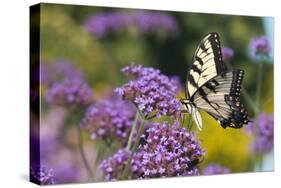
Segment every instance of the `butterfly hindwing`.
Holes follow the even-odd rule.
[[[239,128],[248,123],[247,113],[242,105],[239,100],[241,85],[243,79],[244,71],[242,70],[235,70],[223,72],[208,81],[195,92],[191,99],[192,102],[196,107],[205,111],[218,121],[224,128],[228,127]]]
[[[188,78],[187,76],[186,92],[186,96],[187,98],[191,98],[192,96],[197,90],[199,88],[206,83],[206,82],[222,72],[226,70],[226,68],[222,60],[222,55],[219,36],[217,33],[210,33],[201,41],[193,57],[193,63],[189,71]]]

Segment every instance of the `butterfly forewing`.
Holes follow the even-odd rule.
[[[186,96],[187,98],[191,98],[192,96],[197,90],[199,88],[206,83],[206,82],[222,72],[226,70],[226,68],[222,60],[221,48],[220,43],[219,35],[216,33],[210,33],[201,41],[193,57],[193,63],[189,71],[188,78],[187,76],[186,92]]]

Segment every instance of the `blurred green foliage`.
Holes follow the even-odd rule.
[[[100,7],[81,6],[46,4],[41,4],[41,61],[53,62],[58,59],[68,59],[78,66],[85,74],[87,80],[93,88],[96,94],[106,89],[113,89],[125,82],[125,76],[120,73],[120,69],[126,65],[131,61],[160,69],[164,73],[168,75],[179,75],[184,85],[185,78],[188,68],[192,62],[192,56],[199,42],[205,34],[215,31],[219,33],[221,37],[222,46],[228,46],[234,50],[234,57],[231,62],[233,67],[244,69],[246,73],[243,84],[249,93],[252,99],[255,100],[256,77],[256,71],[257,63],[250,59],[248,53],[248,45],[252,37],[258,36],[264,34],[262,19],[258,17],[241,16],[176,12],[168,13],[173,16],[178,23],[180,32],[175,36],[166,36],[158,33],[142,35],[131,29],[117,34],[104,39],[99,39],[84,30],[83,25],[85,18],[98,12],[109,11],[133,11],[128,9],[116,9]],[[249,139],[244,129],[224,129],[214,120],[210,116],[203,113],[203,117],[204,125],[203,130],[198,136],[206,150],[206,159],[202,166],[215,162],[219,163],[229,168],[234,172],[242,172],[251,170],[251,157],[248,149]],[[264,67],[264,81],[262,91],[262,97],[263,111],[273,113],[273,64],[267,62]],[[246,106],[252,117],[254,113],[248,104],[248,102],[243,99]]]

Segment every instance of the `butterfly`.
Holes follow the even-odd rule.
[[[179,99],[183,105],[183,112],[190,113],[193,119],[196,123],[199,130],[202,130],[202,119],[199,110],[202,110],[206,112],[216,120],[224,128],[228,127],[235,128],[240,128],[249,122],[246,110],[243,105],[239,100],[244,71],[238,69],[230,70],[222,60],[222,54],[219,35],[215,31],[205,36],[197,48],[193,57],[193,61],[186,80],[185,99]]]

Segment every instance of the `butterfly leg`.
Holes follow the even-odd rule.
[[[188,119],[188,131],[189,133],[192,129],[193,125],[193,121],[191,121],[191,114]]]
[[[180,112],[180,116],[184,115],[183,116],[182,118],[181,116],[182,122],[182,126],[184,126],[185,122],[185,115],[188,114],[189,114],[187,126],[187,130],[190,132],[192,128],[193,124],[193,123],[190,112],[186,110],[181,110]]]
[[[185,114],[190,112],[186,111],[188,110],[181,110],[180,113],[185,113]]]
[[[176,120],[182,124],[180,125],[184,125],[184,118],[186,117],[184,117],[187,112],[186,110],[181,110],[177,116],[176,118],[178,119]]]

